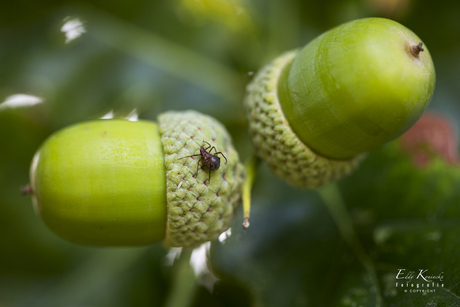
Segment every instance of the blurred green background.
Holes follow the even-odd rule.
[[[259,0],[85,1],[25,0],[5,3],[0,11],[0,102],[16,94],[26,94],[41,98],[44,103],[22,108],[0,108],[0,306],[348,306],[460,306],[460,170],[437,157],[426,168],[416,168],[395,142],[371,154],[357,173],[319,192],[296,190],[277,178],[262,164],[253,190],[251,228],[242,231],[242,211],[232,230],[232,235],[223,243],[213,243],[208,261],[211,270],[195,278],[185,260],[167,265],[167,250],[160,245],[122,249],[85,247],[66,242],[49,231],[34,213],[30,198],[21,196],[18,189],[28,183],[28,170],[33,154],[46,137],[58,129],[74,123],[100,117],[112,110],[116,117],[124,117],[136,108],[140,118],[154,120],[161,111],[192,109],[211,115],[226,125],[243,160],[251,154],[242,104],[245,87],[259,68],[283,51],[302,46],[319,34],[341,23],[358,18],[374,16],[391,18],[413,30],[429,48],[436,68],[437,84],[430,108],[449,117],[456,130],[460,121],[460,2],[455,0],[441,2],[425,0]],[[414,270],[427,269],[433,274],[443,273],[445,287],[429,294],[406,293],[394,286],[398,269]]]

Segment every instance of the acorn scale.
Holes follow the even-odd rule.
[[[148,121],[100,120],[80,123],[61,130],[49,137],[35,154],[30,171],[32,196],[35,210],[50,229],[63,238],[75,243],[99,246],[131,246],[149,244],[161,241],[168,247],[195,247],[205,242],[215,239],[232,225],[238,205],[245,174],[244,169],[232,144],[232,140],[225,128],[213,118],[193,111],[163,113],[158,118],[158,123]],[[189,157],[200,152],[200,147],[204,145],[204,141],[209,142],[225,155],[227,162],[222,162],[219,168],[211,173],[201,162],[199,157]]]

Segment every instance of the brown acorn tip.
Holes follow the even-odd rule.
[[[423,44],[421,41],[418,45],[414,46],[411,47],[411,53],[416,57],[418,57],[420,53],[421,52],[425,50],[422,48]]]
[[[243,229],[247,229],[250,225],[249,220],[249,218],[244,218],[243,227]]]
[[[21,187],[21,189],[20,190],[22,195],[33,195],[34,193],[34,192],[31,185],[30,184],[26,184],[28,185]]]

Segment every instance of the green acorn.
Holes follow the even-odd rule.
[[[244,168],[240,162],[229,135],[223,126],[214,119],[193,111],[181,112],[169,112],[159,116],[158,122],[118,120],[102,120],[80,123],[58,132],[48,138],[35,155],[31,167],[31,191],[35,209],[49,228],[58,235],[72,242],[89,245],[108,246],[128,246],[148,244],[161,241],[168,247],[194,247],[216,238],[232,224],[241,193],[241,188],[244,177]],[[200,149],[206,149],[208,153],[215,155],[215,151],[204,142],[211,144],[227,159],[220,161],[220,167],[213,166],[210,172],[210,165],[201,160]]]
[[[395,21],[379,18],[367,18],[349,22],[333,29],[316,38],[302,49],[285,53],[273,61],[260,71],[249,86],[245,102],[249,123],[249,129],[257,154],[266,161],[274,172],[294,186],[305,188],[316,188],[339,179],[356,168],[364,154],[401,135],[415,123],[425,110],[433,94],[435,83],[435,72],[429,51],[418,36]]]

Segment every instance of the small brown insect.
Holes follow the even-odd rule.
[[[202,167],[204,166],[209,169],[209,181],[210,183],[211,171],[215,171],[219,169],[220,167],[220,158],[216,155],[221,154],[225,159],[227,164],[227,159],[223,153],[221,152],[217,152],[216,148],[207,142],[203,141],[209,146],[205,148],[202,145],[200,148],[200,153],[198,154],[187,156],[180,158],[181,159],[189,157],[201,156],[201,157],[197,164],[197,172],[195,173],[198,173],[198,168],[201,161],[203,162],[203,166]],[[215,153],[213,154],[210,152],[214,149]]]

